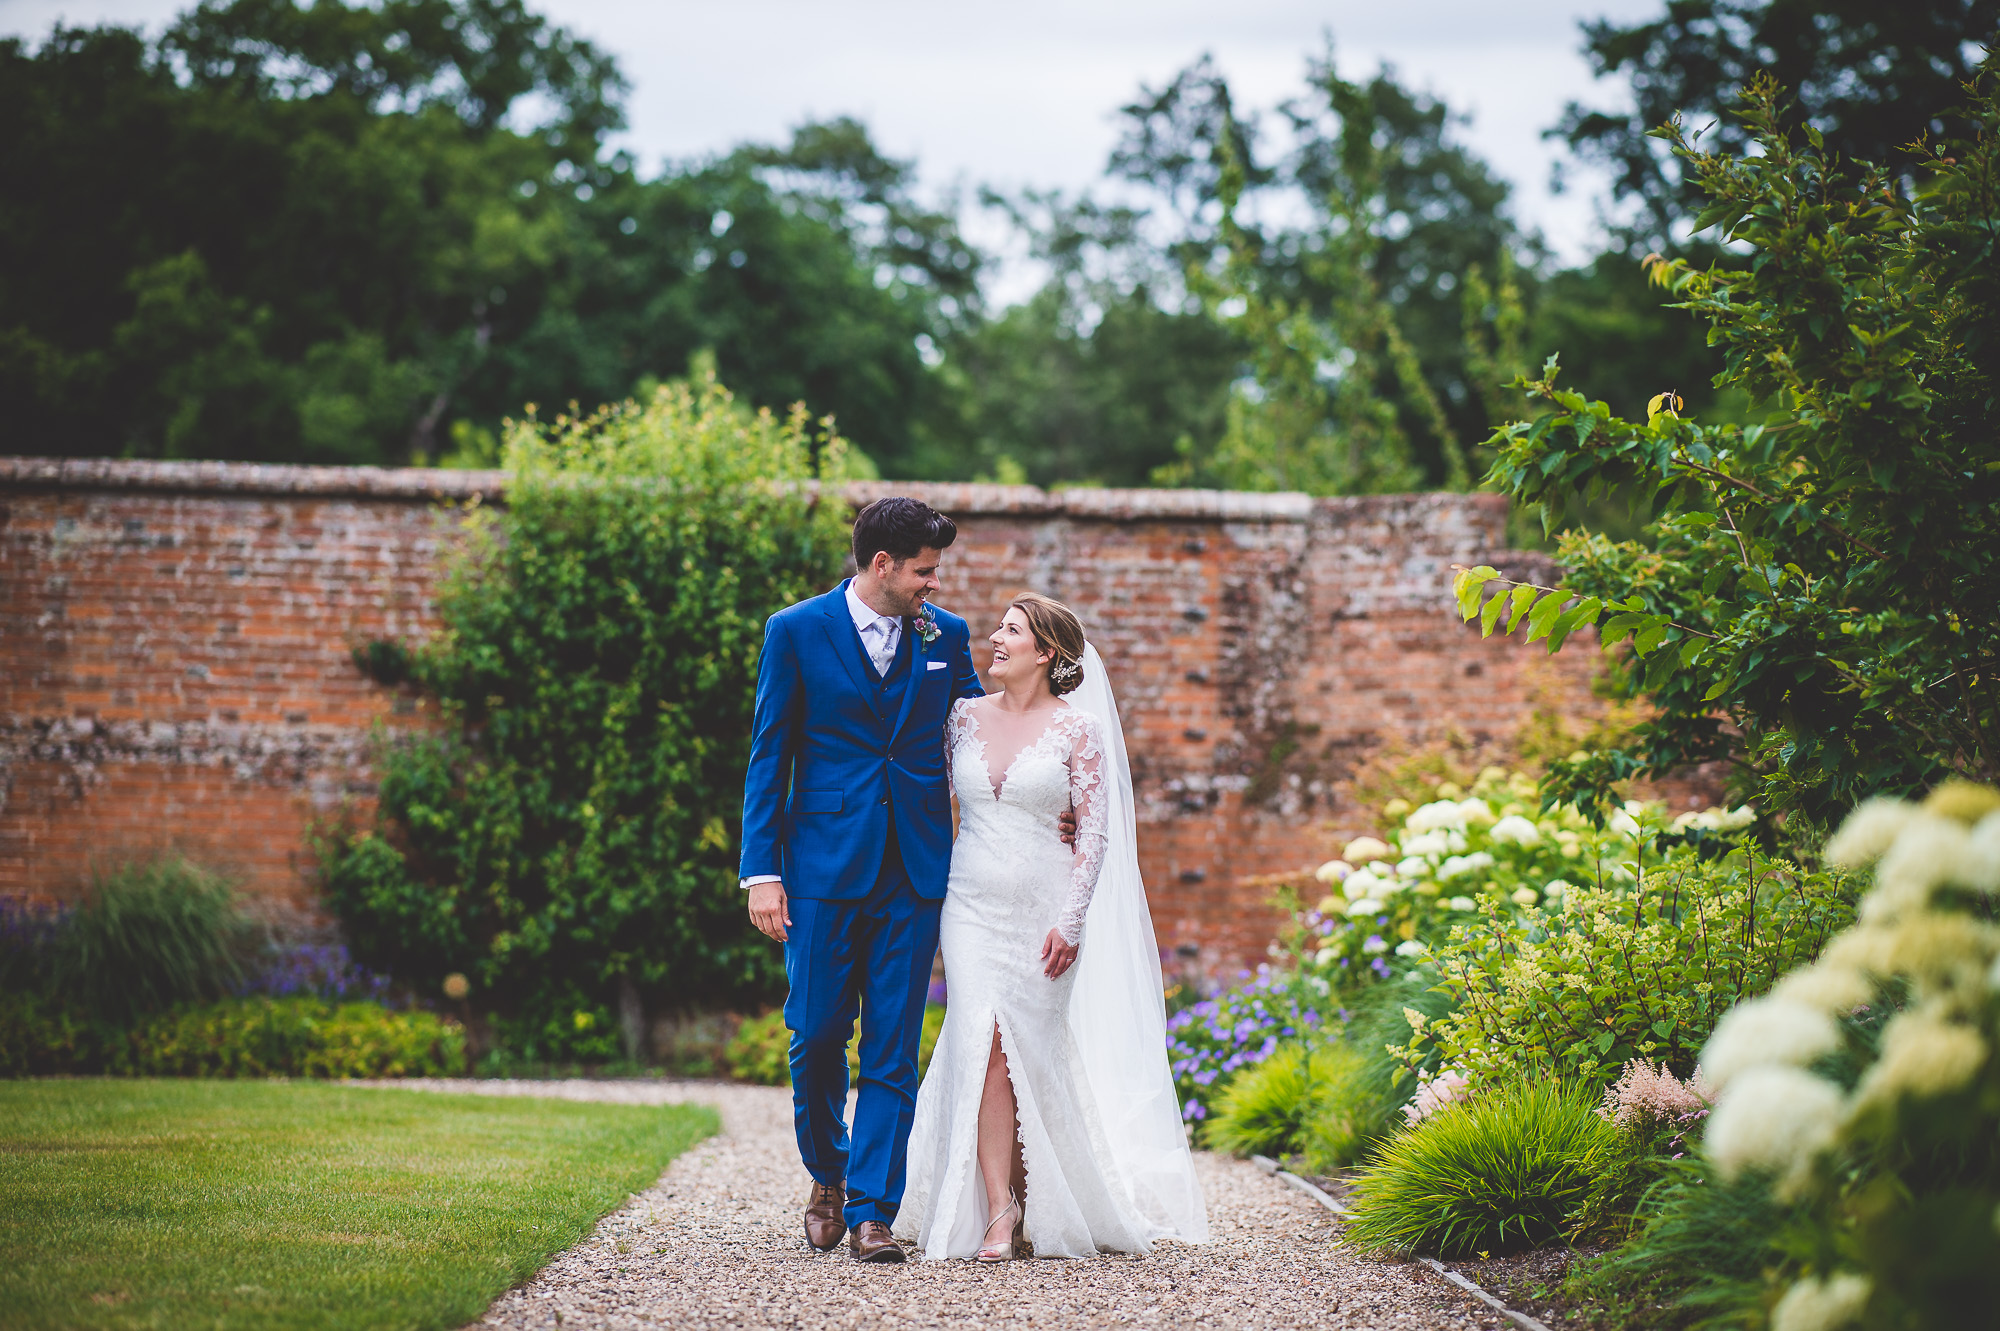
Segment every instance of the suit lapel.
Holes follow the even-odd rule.
[[[903,695],[899,712],[890,737],[892,743],[900,733],[918,695],[926,668],[926,644],[915,630],[913,621],[906,616],[902,622],[902,643],[909,648],[908,673],[903,682]]]
[[[822,626],[830,646],[848,673],[857,690],[865,694],[871,692],[874,684],[873,672],[845,601],[845,581],[827,596]]]

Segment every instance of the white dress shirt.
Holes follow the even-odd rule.
[[[902,627],[899,617],[880,615],[857,594],[850,579],[845,588],[846,603],[864,648],[880,676],[886,676],[894,661],[900,642]],[[742,879],[739,886],[745,890],[758,883],[782,881],[778,875],[758,875]]]
[[[846,603],[863,645],[880,676],[886,676],[898,650],[902,628],[899,617],[878,614],[856,592],[850,579],[845,589]]]

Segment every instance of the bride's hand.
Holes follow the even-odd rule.
[[[1079,946],[1066,943],[1059,930],[1052,928],[1045,940],[1041,954],[1046,976],[1052,980],[1059,978],[1074,964],[1079,952]]]

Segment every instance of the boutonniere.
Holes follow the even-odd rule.
[[[941,632],[931,606],[925,602],[913,618],[913,628],[926,646],[935,641]]]

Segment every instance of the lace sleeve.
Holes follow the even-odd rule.
[[[1081,941],[1086,914],[1100,874],[1108,846],[1108,813],[1104,796],[1104,746],[1102,728],[1094,717],[1079,711],[1071,728],[1069,760],[1071,803],[1078,819],[1070,891],[1057,925],[1064,941],[1075,947]]]
[[[946,754],[954,754],[973,731],[975,723],[970,710],[975,699],[969,696],[955,699],[949,708],[946,726]]]

